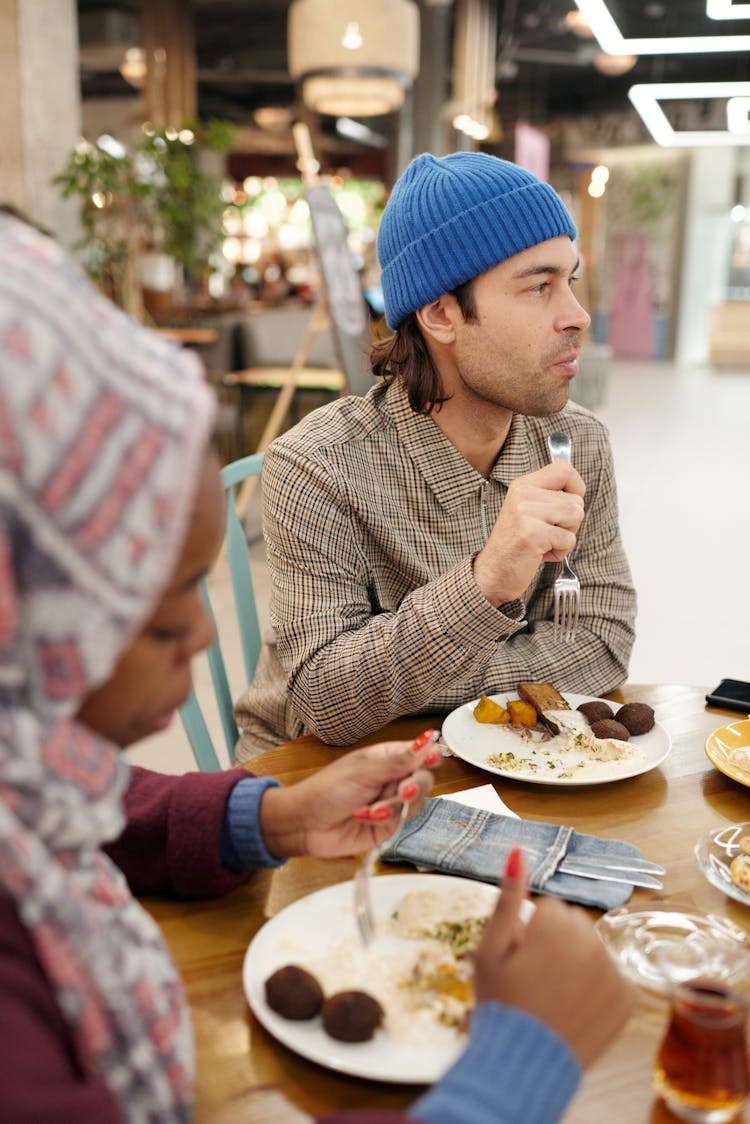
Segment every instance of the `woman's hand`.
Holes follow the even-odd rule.
[[[271,853],[280,858],[304,855],[333,858],[359,853],[386,840],[394,831],[398,822],[398,812],[403,802],[409,801],[409,817],[418,811],[432,786],[432,776],[427,767],[438,763],[441,755],[428,731],[413,742],[389,742],[349,752],[308,778],[288,787],[266,789],[260,807],[261,828],[266,846]]]
[[[497,908],[488,923],[475,956],[475,990],[478,1001],[493,1000],[516,1007],[535,1017],[565,1041],[583,1068],[598,1057],[620,1031],[633,1007],[633,990],[618,969],[584,911],[552,898],[542,899],[525,927],[519,920],[519,912],[526,893],[525,863],[517,851],[511,852]]]

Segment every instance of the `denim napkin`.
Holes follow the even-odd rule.
[[[633,887],[627,884],[588,879],[557,871],[557,866],[566,855],[614,861],[639,860],[644,857],[638,847],[623,841],[606,839],[576,832],[572,828],[527,820],[471,807],[443,798],[430,798],[414,819],[405,822],[397,835],[382,852],[381,861],[411,863],[421,868],[497,884],[504,869],[508,853],[517,845],[523,848],[528,866],[530,890],[551,895],[605,911],[623,905],[631,895]]]

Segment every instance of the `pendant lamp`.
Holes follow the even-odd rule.
[[[417,4],[410,0],[294,0],[289,9],[288,24],[288,63],[291,76],[301,82],[303,102],[317,113],[339,116],[361,117],[385,114],[399,109],[419,69],[419,16]]]

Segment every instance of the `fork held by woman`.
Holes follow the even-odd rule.
[[[555,638],[570,641],[574,640],[579,616],[580,602],[580,581],[573,572],[566,556],[562,561],[562,570],[554,584],[554,612]],[[555,432],[548,435],[548,445],[551,461],[571,463],[571,440],[567,434]]]

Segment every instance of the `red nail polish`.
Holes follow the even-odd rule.
[[[440,751],[436,749],[436,750],[430,752],[426,758],[424,763],[428,766],[433,766],[437,764],[441,759],[441,755]]]
[[[386,806],[375,807],[370,809],[370,819],[373,821],[380,822],[391,818],[393,814],[391,807],[386,805]]]
[[[412,750],[416,753],[431,741],[436,738],[437,732],[435,729],[429,729],[420,733],[414,740],[412,744]]]
[[[505,878],[510,881],[516,882],[521,878],[524,861],[524,855],[521,847],[516,846],[510,852],[506,861]]]
[[[403,801],[411,801],[418,795],[419,787],[415,782],[409,781],[402,784],[399,791],[399,795]]]
[[[352,813],[352,817],[359,820],[367,822],[371,821],[373,817],[370,807],[366,806],[356,810]]]

